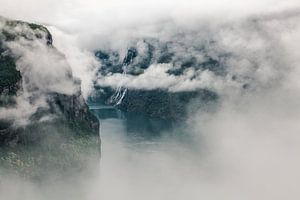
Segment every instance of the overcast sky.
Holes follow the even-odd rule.
[[[102,196],[104,200],[177,199],[202,199],[215,200],[226,199],[235,200],[248,199],[266,200],[299,199],[299,190],[300,164],[299,159],[300,145],[299,126],[300,110],[300,29],[300,0],[197,0],[193,1],[183,0],[58,0],[0,0],[0,13],[5,17],[43,23],[48,26],[54,37],[54,44],[66,57],[68,65],[63,61],[57,66],[57,52],[49,52],[46,45],[34,49],[26,49],[17,42],[11,48],[23,57],[19,63],[19,67],[30,65],[40,81],[48,88],[48,82],[58,79],[66,79],[62,76],[56,76],[55,68],[47,72],[40,67],[51,68],[53,64],[60,68],[70,65],[74,75],[82,80],[82,89],[86,97],[91,86],[91,82],[96,78],[99,84],[117,87],[120,82],[127,87],[146,89],[163,88],[173,90],[181,89],[185,90],[198,89],[203,87],[217,91],[221,98],[220,104],[213,113],[199,111],[190,115],[187,121],[188,126],[184,131],[193,138],[193,142],[202,152],[192,150],[167,138],[162,143],[160,148],[155,147],[146,151],[126,148],[121,144],[102,140],[103,146],[112,147],[105,153],[101,177],[94,182],[82,181],[89,189],[82,199],[95,200]],[[201,46],[206,38],[214,38],[215,44],[207,46],[211,56],[217,57],[225,53],[231,53],[224,62],[227,73],[225,77],[215,75],[207,71],[186,71],[182,76],[174,77],[164,72],[173,65],[152,65],[140,76],[126,76],[119,74],[104,77],[94,77],[94,70],[101,64],[94,58],[92,50],[108,43],[109,47],[121,51],[128,47],[128,39],[150,36],[180,43],[173,49],[176,56],[200,54],[187,48],[194,45]],[[245,91],[241,86],[249,80],[253,87]],[[235,85],[232,80],[233,74],[240,78],[241,84]],[[45,80],[39,74],[44,72],[52,75]],[[15,192],[15,182],[5,185]],[[19,187],[20,194],[31,193],[24,188]],[[179,30],[185,37],[179,38],[174,36]],[[8,197],[14,194],[3,189]],[[34,192],[31,199],[39,199]],[[193,83],[189,78],[197,75]],[[53,87],[52,89],[69,89],[62,87]],[[61,80],[60,84],[68,85]],[[3,114],[9,113],[4,109]]]

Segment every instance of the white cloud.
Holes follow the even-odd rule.
[[[15,125],[27,125],[32,114],[36,112],[38,108],[47,108],[48,104],[46,103],[48,94],[53,93],[57,93],[71,95],[79,90],[79,86],[74,83],[71,69],[63,54],[53,47],[48,46],[46,40],[46,33],[40,30],[32,30],[26,25],[19,24],[15,27],[3,26],[1,28],[12,33],[25,34],[28,38],[18,37],[12,41],[4,42],[4,44],[10,51],[16,60],[16,68],[20,71],[22,78],[21,88],[16,97],[16,106],[9,108],[0,107],[0,118],[14,120]],[[43,36],[40,39],[35,36],[37,32]]]
[[[267,200],[286,199],[299,199],[298,181],[300,164],[298,158],[300,144],[299,131],[299,94],[299,54],[300,30],[298,8],[300,4],[298,0],[281,1],[277,0],[237,1],[230,0],[218,1],[102,1],[50,1],[24,1],[0,0],[1,4],[0,12],[8,16],[30,20],[46,22],[67,32],[66,34],[51,26],[58,48],[62,49],[76,76],[81,78],[85,92],[90,86],[96,62],[88,50],[101,47],[115,49],[124,54],[127,47],[135,43],[137,39],[145,37],[158,38],[162,41],[176,41],[177,45],[171,47],[178,59],[194,56],[200,61],[206,57],[191,47],[205,45],[207,55],[216,58],[225,53],[229,55],[222,61],[226,68],[226,76],[220,76],[206,70],[188,70],[182,75],[176,77],[165,72],[174,65],[153,64],[139,76],[112,74],[98,79],[99,84],[117,87],[121,85],[132,88],[152,89],[163,88],[172,91],[192,90],[206,88],[216,91],[223,97],[218,107],[212,112],[199,112],[190,116],[188,129],[175,128],[193,138],[194,145],[185,146],[183,142],[174,141],[168,137],[152,147],[142,143],[142,148],[129,147],[125,141],[102,140],[104,148],[101,173],[95,182],[79,178],[84,184],[80,199],[144,199],[228,199],[232,200],[249,199]],[[33,69],[34,84],[40,84],[45,91],[69,91],[66,80],[58,80],[65,86],[51,85],[57,74],[50,68],[44,69],[52,76],[40,78],[40,70]],[[17,53],[24,55],[26,59],[19,63],[20,70],[23,65],[41,60],[40,65],[48,67],[47,59],[42,53],[50,53],[39,47],[39,42],[33,44],[39,51],[25,52],[20,44],[12,44]],[[61,193],[55,194],[48,185],[40,191],[25,191],[23,186],[15,186],[15,182],[8,185],[15,190],[22,191],[20,195],[0,189],[1,193],[12,199],[20,199],[24,192],[34,199],[47,198],[44,191],[51,191],[49,196],[64,199]],[[250,84],[251,88],[244,93],[239,88],[245,84]],[[61,192],[68,184],[58,184],[56,190]],[[3,111],[0,114],[14,115],[17,110]],[[145,52],[144,46],[139,42],[138,47]],[[26,114],[27,106],[23,105],[22,113]],[[49,59],[57,60],[59,56],[53,55]],[[74,187],[77,193],[81,187]],[[236,80],[232,80],[233,75],[237,76]],[[58,74],[60,79],[64,74]],[[111,127],[117,127],[114,122]]]
[[[119,74],[119,73],[107,75],[99,78],[97,82],[100,86],[109,86],[114,88],[123,87],[133,89],[142,89],[146,90],[163,89],[171,91],[169,92],[186,91],[193,91],[199,89],[219,89],[222,87],[221,82],[215,75],[207,70],[203,71],[196,72],[193,70],[188,70],[182,75],[177,76],[169,74],[168,70],[172,68],[172,64],[154,64],[145,70],[142,74],[137,76],[133,75],[125,74]],[[191,78],[198,74],[200,75],[194,79]]]

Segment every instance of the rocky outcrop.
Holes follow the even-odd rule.
[[[19,172],[24,173],[24,169],[28,175],[39,177],[48,171],[45,168],[53,170],[59,169],[65,171],[72,168],[81,168],[84,164],[86,160],[84,155],[88,152],[99,156],[99,123],[97,119],[90,111],[82,96],[80,89],[80,81],[76,80],[72,75],[71,69],[67,64],[64,57],[52,44],[52,37],[49,31],[43,26],[19,21],[14,21],[0,18],[0,148],[2,148],[1,154],[0,165],[10,168],[17,168]],[[49,53],[49,62],[56,63],[52,59],[58,58],[58,67],[63,66],[61,70],[49,71],[36,69],[39,67],[37,63],[33,63],[35,68],[32,67],[30,62],[38,62],[38,60],[31,59],[22,52],[20,54],[17,50],[27,51],[27,47],[29,52],[37,48],[41,48],[46,54]],[[70,86],[66,89],[62,89],[65,83]],[[42,78],[36,75],[51,79],[46,81]],[[31,42],[38,45],[31,45]],[[55,80],[51,80],[52,76]],[[16,160],[20,160],[18,164]]]

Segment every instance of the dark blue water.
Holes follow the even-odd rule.
[[[96,115],[100,122],[101,130],[101,134],[118,134],[119,136],[126,137],[127,140],[135,141],[137,142],[141,141],[150,140],[149,141],[157,139],[168,133],[173,129],[174,123],[173,121],[157,118],[150,117],[142,114],[136,113],[127,113],[120,110],[112,106],[103,106],[94,104],[90,106],[91,111]]]

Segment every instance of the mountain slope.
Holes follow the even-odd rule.
[[[4,18],[0,18],[0,130],[1,166],[9,170],[16,168],[18,173],[24,174],[24,176],[37,177],[47,174],[50,170],[64,172],[74,169],[79,169],[86,165],[86,159],[84,155],[89,154],[97,156],[99,153],[99,123],[95,116],[90,112],[81,94],[80,87],[80,81],[73,78],[72,71],[65,58],[52,44],[52,37],[49,31],[43,26],[19,21],[8,20]]]

